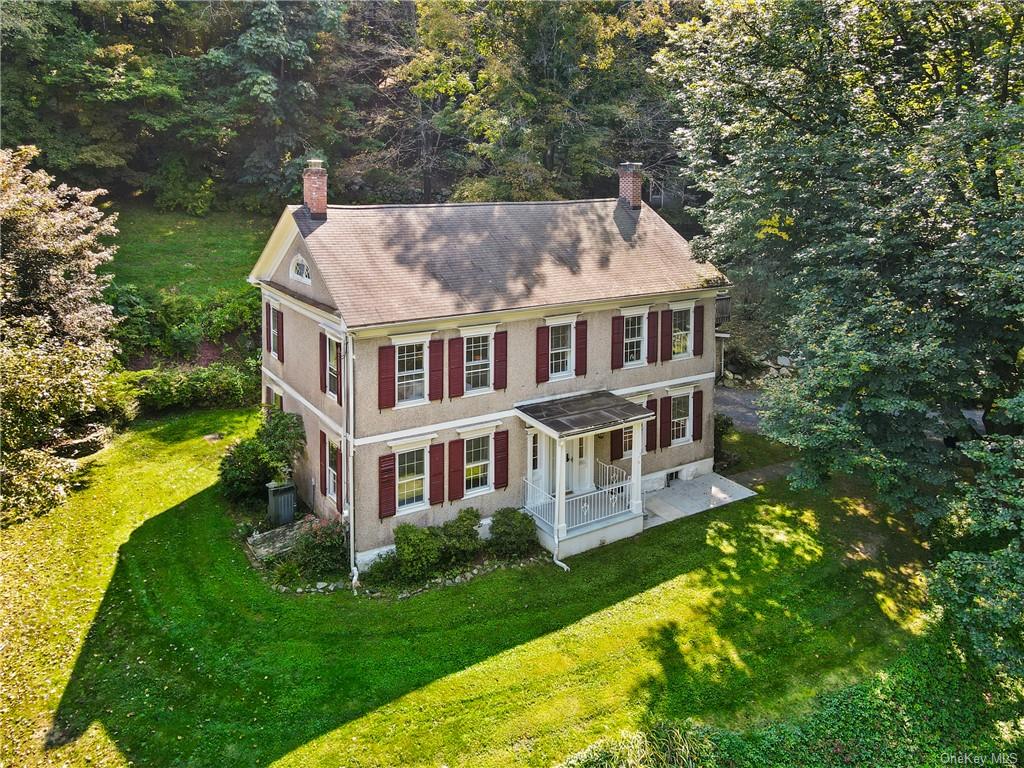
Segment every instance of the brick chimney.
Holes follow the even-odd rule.
[[[641,189],[642,185],[641,164],[633,162],[620,163],[618,167],[619,177],[619,201],[628,208],[636,210],[641,208]]]
[[[303,173],[303,201],[312,219],[325,220],[327,208],[327,172],[323,167],[323,161],[319,159],[310,159]]]

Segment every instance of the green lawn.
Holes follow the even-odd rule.
[[[796,458],[796,451],[790,447],[759,434],[734,430],[724,437],[722,442],[725,450],[738,456],[739,460],[725,469],[723,474],[732,475],[751,469],[759,468],[791,460]]]
[[[546,766],[619,729],[662,717],[689,718],[732,728],[807,711],[816,693],[862,677],[888,662],[923,625],[922,551],[901,520],[879,512],[850,489],[829,495],[794,494],[782,483],[768,484],[758,496],[571,559],[569,574],[548,564],[496,572],[473,582],[395,602],[352,597],[350,593],[317,596],[279,595],[250,568],[215,486],[217,458],[228,441],[255,428],[254,412],[203,411],[137,424],[92,462],[87,484],[60,511],[3,532],[2,717],[6,734],[2,764],[106,765],[317,766]],[[203,439],[216,431],[228,437],[219,443]]]
[[[276,222],[275,218],[239,212],[213,212],[201,218],[178,212],[161,212],[143,204],[115,202],[109,208],[119,212],[117,245],[119,249],[112,263],[106,266],[105,271],[113,273],[119,282],[135,284],[144,289],[171,289],[203,296],[224,289],[239,289],[260,254]]]

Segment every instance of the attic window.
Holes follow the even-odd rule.
[[[293,260],[291,268],[291,278],[305,284],[311,284],[311,273],[307,263],[301,256],[296,256]]]

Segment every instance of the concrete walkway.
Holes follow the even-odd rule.
[[[755,493],[737,482],[714,473],[710,473],[685,482],[680,481],[667,488],[648,494],[644,501],[644,525],[645,529],[695,514],[755,495]]]

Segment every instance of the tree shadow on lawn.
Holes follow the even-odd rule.
[[[640,684],[632,700],[659,716],[714,718],[740,712],[754,701],[783,698],[808,684],[806,676],[870,663],[873,645],[883,645],[910,628],[899,616],[889,617],[876,594],[897,589],[920,552],[907,531],[895,529],[878,515],[859,517],[841,504],[820,500],[823,516],[785,490],[786,507],[752,500],[678,522],[572,559],[568,575],[549,566],[500,571],[463,586],[434,591],[400,602],[355,598],[348,594],[303,597],[276,594],[251,571],[233,535],[215,486],[146,521],[120,549],[116,569],[61,700],[46,745],[52,749],[75,740],[98,721],[128,759],[145,766],[196,764],[264,766],[309,742],[433,682],[563,628],[622,601],[637,598],[630,612],[652,605],[670,616],[646,638],[635,639],[663,671]],[[850,543],[869,536],[877,542],[876,556],[862,562],[847,554]],[[899,598],[909,609],[917,598],[911,592]],[[700,599],[688,600],[691,586],[700,585]],[[485,707],[479,697],[465,706]],[[885,586],[867,572],[878,570]]]

